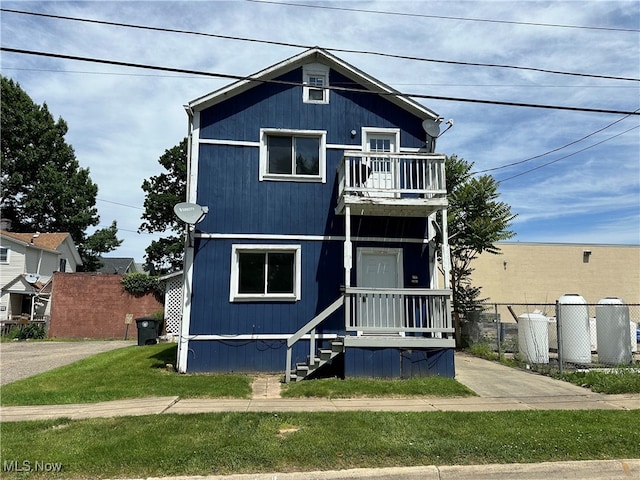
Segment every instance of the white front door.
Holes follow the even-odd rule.
[[[368,327],[379,328],[400,328],[402,324],[402,299],[400,295],[384,290],[402,288],[403,271],[402,266],[402,249],[368,248],[363,247],[358,249],[357,268],[357,279],[359,287],[381,289],[377,291],[361,295],[358,307],[358,325],[364,329]]]
[[[389,158],[381,157],[369,157],[367,161],[370,174],[365,185],[366,188],[378,190],[376,197],[396,196],[393,191],[396,187],[395,179],[396,175],[394,164]],[[389,153],[398,151],[398,141],[399,131],[395,131],[371,130],[365,129],[363,137],[363,149],[367,152],[376,152]]]

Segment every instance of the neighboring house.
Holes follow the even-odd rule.
[[[99,262],[103,265],[98,269],[98,273],[106,273],[123,275],[129,273],[145,273],[138,263],[137,265],[133,258],[113,257],[100,257]]]
[[[0,281],[1,292],[0,301],[0,321],[21,320],[40,320],[49,315],[51,289],[46,288],[54,272],[75,272],[78,265],[82,264],[81,259],[69,233],[16,233],[0,229],[0,262],[1,266]]]
[[[455,344],[450,315],[450,290],[437,286],[436,252],[439,247],[447,258],[445,156],[433,153],[435,139],[424,132],[440,118],[428,109],[322,49],[314,48],[222,89],[192,101],[186,107],[190,121],[190,150],[187,201],[208,208],[208,214],[192,230],[185,254],[186,293],[178,356],[179,371],[286,371],[286,379],[300,379],[324,369],[341,376],[400,377],[435,375],[454,376],[453,351]],[[443,222],[435,224],[436,213],[445,211]]]

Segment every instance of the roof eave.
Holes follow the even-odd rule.
[[[321,59],[336,71],[361,84],[369,90],[383,94],[388,100],[406,110],[423,119],[438,119],[439,115],[416,101],[406,97],[396,90],[339,58],[320,48],[314,47],[270,67],[201,97],[193,100],[184,107],[191,119],[194,111],[201,111],[250,89],[259,84],[277,77],[311,61]]]

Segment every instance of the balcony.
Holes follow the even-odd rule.
[[[450,290],[414,289],[347,288],[345,294],[345,320],[347,336],[344,343],[345,347],[351,346],[416,348],[421,347],[455,347],[454,332],[450,311]]]
[[[338,169],[338,199],[336,214],[344,214],[346,206],[350,206],[354,215],[394,216],[426,216],[447,206],[445,174],[445,157],[441,155],[421,153],[393,153],[350,151],[345,151]]]

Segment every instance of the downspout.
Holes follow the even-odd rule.
[[[344,258],[345,279],[344,280],[345,290],[351,287],[351,276],[353,252],[351,238],[351,228],[350,205],[346,204],[345,207],[345,227]],[[351,324],[350,314],[351,315],[351,295],[345,291],[345,307],[344,311],[345,321],[345,332],[347,326]]]

